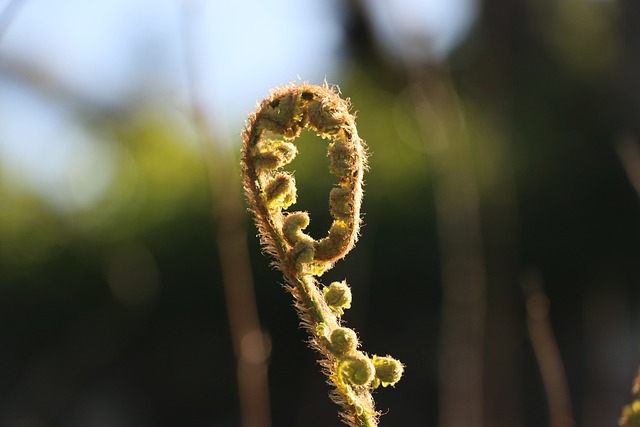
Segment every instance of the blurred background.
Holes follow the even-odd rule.
[[[203,0],[76,1],[0,0],[0,427],[341,426],[326,385],[278,273],[262,253],[240,192],[238,161],[243,120],[272,87],[295,81],[336,84],[351,102],[371,154],[364,205],[365,223],[358,246],[322,280],[349,280],[355,301],[343,318],[358,331],[367,352],[394,355],[406,364],[405,378],[394,388],[375,392],[383,426],[615,426],[640,360],[640,3],[635,0],[293,0],[208,2]],[[311,211],[311,233],[320,238],[330,222],[326,205],[331,182],[321,139],[305,133],[295,164],[300,198],[295,208]]]

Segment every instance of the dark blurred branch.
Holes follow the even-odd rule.
[[[350,60],[360,64],[366,68],[368,73],[376,75],[379,83],[394,90],[400,90],[405,83],[405,78],[401,68],[402,64],[398,66],[397,61],[385,54],[378,40],[371,14],[369,0],[349,0],[343,3],[339,2],[344,9],[344,24],[346,57]]]
[[[486,271],[483,247],[478,189],[468,140],[462,134],[457,133],[441,142],[445,145],[432,150],[435,205],[441,262],[441,274],[443,291],[440,352],[440,427],[450,427],[464,425],[471,427],[481,427],[484,423],[484,344],[486,305]],[[435,85],[428,91],[423,80],[414,83],[414,95],[418,120],[424,121],[421,115],[435,106],[442,111],[430,111],[431,114],[451,114],[450,119],[457,113],[455,95],[444,86]],[[425,142],[432,138],[427,135],[434,130],[423,129]]]
[[[260,326],[255,297],[244,222],[245,213],[240,196],[240,181],[233,154],[229,149],[233,146],[220,131],[214,137],[208,125],[207,117],[215,116],[210,109],[206,110],[194,60],[196,56],[194,38],[197,10],[201,3],[185,0],[181,3],[182,43],[185,54],[185,63],[189,87],[193,121],[197,131],[205,159],[212,197],[214,217],[218,227],[217,240],[231,336],[236,357],[241,423],[242,427],[271,427],[267,371],[268,345]]]
[[[630,135],[625,135],[617,140],[615,144],[615,148],[622,165],[630,183],[638,195],[640,197],[640,143]]]
[[[640,75],[640,28],[638,24],[640,15],[640,3],[636,0],[619,0],[618,24],[621,38],[621,52],[615,77],[615,98],[611,104],[607,105],[614,113],[618,126],[631,132],[635,135],[640,135],[640,121],[638,115],[640,108],[640,85],[638,85],[638,75]]]
[[[625,135],[617,140],[615,146],[619,158],[626,173],[629,181],[640,198],[640,145],[637,140],[630,135]],[[640,405],[640,369],[633,382],[631,391],[636,400],[633,403],[624,407],[622,416],[619,421],[619,425],[625,427],[631,427],[635,425],[633,420],[639,418],[638,409]]]
[[[55,103],[58,108],[67,108],[75,113],[88,117],[101,117],[107,119],[118,119],[128,116],[131,108],[136,104],[124,100],[116,105],[102,103],[96,99],[86,95],[35,62],[14,56],[10,57],[4,56],[0,61],[0,79],[26,87],[45,99]]]
[[[548,404],[551,427],[573,427],[575,424],[572,412],[571,398],[564,368],[560,354],[549,318],[549,311],[550,303],[542,288],[541,278],[538,272],[533,271],[525,274],[522,279],[522,286],[525,294],[528,319],[527,324],[533,349],[537,360],[544,385]]]

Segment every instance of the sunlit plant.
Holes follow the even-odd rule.
[[[632,390],[632,395],[636,398],[633,402],[623,408],[622,415],[618,422],[621,427],[640,427],[640,371],[639,371],[633,383]]]
[[[254,217],[264,250],[274,258],[273,263],[283,274],[303,325],[311,335],[310,344],[321,356],[320,363],[334,389],[331,393],[332,399],[343,408],[341,414],[345,423],[351,426],[376,426],[380,414],[376,410],[371,391],[381,386],[395,385],[403,374],[403,364],[388,356],[369,355],[360,349],[360,343],[355,331],[343,325],[341,318],[345,310],[351,307],[352,293],[346,281],[334,282],[324,287],[317,278],[330,269],[353,248],[358,237],[361,222],[360,211],[363,192],[363,174],[368,164],[365,144],[358,136],[354,116],[349,113],[349,103],[339,97],[335,90],[324,85],[293,84],[276,89],[250,116],[243,132],[242,170],[245,194]],[[295,158],[297,149],[293,142],[306,127],[328,141],[329,171],[339,179],[329,195],[329,209],[333,221],[325,238],[315,239],[304,232],[310,221],[308,212],[286,212],[296,202],[297,192],[294,174],[281,169]]]

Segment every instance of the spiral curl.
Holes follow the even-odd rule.
[[[310,344],[324,357],[319,361],[335,389],[330,396],[343,408],[342,417],[346,424],[355,427],[375,427],[380,414],[375,409],[371,390],[381,385],[395,384],[402,374],[402,364],[389,357],[369,356],[358,348],[360,344],[354,330],[341,326],[341,316],[351,305],[351,291],[346,281],[333,283],[328,287],[322,287],[316,279],[330,268],[353,248],[357,240],[361,223],[360,211],[363,192],[363,174],[367,167],[366,145],[358,136],[354,116],[349,113],[349,103],[338,96],[336,90],[326,85],[292,84],[277,89],[257,106],[257,110],[250,115],[243,133],[242,167],[244,191],[254,217],[264,250],[274,258],[273,264],[282,271],[304,327],[311,333]],[[289,212],[285,210],[296,202],[297,193],[294,174],[280,170],[295,158],[297,149],[293,142],[306,127],[328,141],[329,172],[339,179],[329,195],[329,212],[333,220],[325,238],[315,239],[302,231],[309,225],[310,219],[308,212]]]

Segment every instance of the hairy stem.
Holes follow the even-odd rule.
[[[354,116],[349,113],[349,104],[327,86],[301,84],[281,87],[260,103],[255,113],[251,114],[243,134],[242,166],[245,195],[252,211],[264,250],[273,257],[273,264],[282,272],[292,294],[303,325],[311,335],[310,345],[321,355],[320,363],[334,388],[331,394],[332,399],[341,406],[343,422],[351,426],[376,427],[379,414],[375,409],[371,391],[379,386],[395,385],[403,373],[403,364],[390,357],[370,356],[358,349],[359,343],[355,331],[342,326],[341,315],[351,304],[351,292],[346,282],[335,282],[325,288],[316,278],[328,270],[355,246],[360,227],[360,209],[363,192],[363,174],[367,166],[365,144],[358,136]],[[296,202],[297,190],[293,174],[282,171],[283,167],[295,158],[298,151],[292,142],[307,127],[328,141],[329,171],[339,179],[329,195],[329,208],[333,221],[326,236],[317,240],[303,232],[310,220],[308,212],[286,212],[287,208]]]

